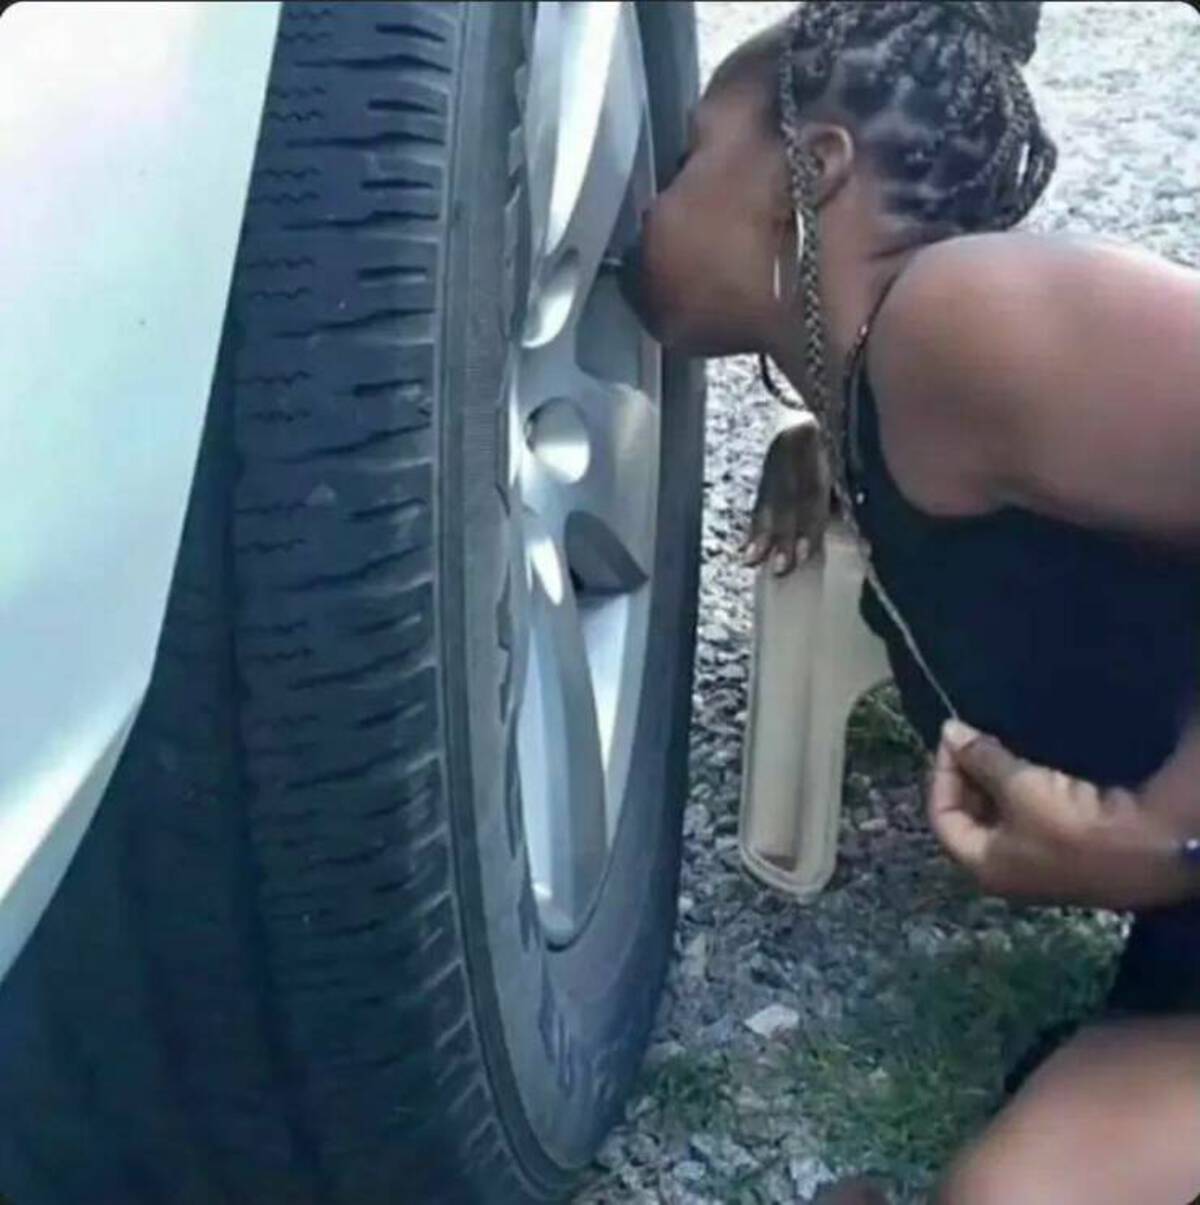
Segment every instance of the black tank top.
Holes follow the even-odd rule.
[[[870,544],[876,575],[910,630],[925,661],[964,721],[994,734],[1022,756],[1104,785],[1134,785],[1151,774],[1172,752],[1197,701],[1200,684],[1200,565],[1141,544],[1015,509],[967,519],[937,519],[909,504],[889,473],[881,442],[876,406],[859,349],[860,371],[851,375],[846,407],[848,475],[859,527]],[[884,639],[905,709],[928,747],[933,748],[947,711],[868,584],[861,599],[864,621]]]
[[[848,475],[857,521],[870,544],[876,574],[911,633],[923,658],[963,720],[997,736],[1022,756],[1103,785],[1136,786],[1171,755],[1200,691],[1200,564],[1124,540],[1013,508],[975,519],[934,519],[907,502],[888,470],[881,442],[876,405],[865,371],[865,331],[845,399]],[[1200,1008],[1200,900],[1138,916],[1121,960],[1107,1007],[1115,1013],[1194,1012]],[[884,640],[905,711],[931,751],[936,744],[946,708],[868,583],[860,605],[865,622]]]

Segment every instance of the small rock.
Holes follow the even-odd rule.
[[[673,1170],[675,1178],[685,1183],[697,1183],[706,1179],[707,1173],[705,1165],[695,1160],[683,1160],[676,1164]]]
[[[945,941],[944,935],[936,925],[918,922],[909,926],[904,935],[906,944],[912,952],[928,956],[935,956],[942,948]]]
[[[798,1027],[800,1018],[796,1010],[782,1004],[771,1004],[758,1011],[745,1021],[746,1027],[764,1039],[772,1039],[794,1030]]]
[[[711,827],[711,818],[708,808],[702,803],[697,802],[688,805],[685,810],[684,817],[684,837],[690,836],[705,835]]]
[[[1013,947],[1012,935],[1006,931],[995,929],[989,929],[978,934],[978,943],[984,951],[1003,955],[1010,953]]]
[[[733,1039],[735,1024],[732,1018],[723,1014],[705,1026],[701,1036],[704,1042],[718,1048],[727,1046]]]
[[[887,1069],[882,1067],[876,1067],[867,1076],[868,1083],[872,1091],[877,1094],[883,1094],[891,1087],[892,1079]]]
[[[717,817],[715,824],[715,830],[718,835],[736,835],[738,827],[739,819],[737,815],[732,813],[726,813]]]
[[[644,1133],[635,1133],[628,1141],[628,1152],[630,1161],[634,1164],[642,1166],[654,1166],[658,1163],[660,1155],[660,1144],[652,1135]]]
[[[739,1173],[756,1167],[757,1163],[745,1148],[727,1136],[697,1133],[690,1138],[689,1142],[692,1152],[698,1156],[716,1173],[723,1176]]]
[[[694,1193],[686,1188],[675,1188],[663,1197],[664,1205],[722,1205],[722,1203],[709,1196]]]
[[[766,1111],[768,1107],[767,1102],[759,1094],[749,1087],[742,1087],[735,1096],[735,1105],[739,1113],[758,1113]]]
[[[814,1150],[819,1149],[819,1141],[803,1118],[797,1117],[794,1125],[790,1127],[780,1140],[778,1144],[780,1154],[784,1156],[789,1163],[802,1163],[811,1158]]]
[[[772,1169],[763,1178],[761,1186],[772,1205],[795,1205],[795,1193],[789,1178],[782,1172],[777,1169]]]
[[[611,1135],[603,1144],[597,1153],[594,1159],[595,1164],[606,1171],[615,1172],[622,1168],[627,1162],[622,1143],[617,1135]]]
[[[684,948],[681,960],[681,971],[684,977],[693,980],[702,980],[706,974],[708,963],[708,933],[701,931],[690,939]]]
[[[773,988],[787,988],[791,982],[791,978],[780,965],[778,961],[762,954],[756,954],[749,962],[747,969],[751,978],[755,981]]]
[[[796,1193],[803,1198],[809,1198],[823,1185],[832,1181],[835,1177],[828,1167],[818,1158],[810,1157],[801,1159],[792,1158],[788,1162],[788,1172]]]
[[[644,1062],[645,1067],[649,1070],[657,1069],[673,1061],[682,1055],[685,1049],[683,1045],[677,1041],[671,1040],[667,1040],[654,1043],[648,1049]]]

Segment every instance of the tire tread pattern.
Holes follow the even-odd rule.
[[[0,1189],[18,1205],[354,1205],[534,1200],[498,1123],[471,1010],[450,847],[437,657],[435,414],[441,355],[438,320],[462,6],[446,3],[284,4],[211,411],[152,685],[105,802],[52,907],[0,991],[0,1119]],[[80,908],[104,914],[83,927]]]

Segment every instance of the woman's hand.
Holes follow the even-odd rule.
[[[1143,807],[1134,792],[1101,790],[1096,785],[1020,759],[995,740],[955,720],[944,727],[928,794],[928,813],[935,832],[948,854],[971,875],[985,894],[1031,903],[1086,906],[1119,910],[1148,908],[1175,902],[1195,892],[1194,873],[1179,864],[1177,834],[1157,811]]]
[[[744,563],[752,567],[768,562],[777,576],[788,573],[820,548],[829,515],[830,478],[816,420],[805,415],[800,421],[776,435],[767,451],[752,517],[749,535],[743,547]]]

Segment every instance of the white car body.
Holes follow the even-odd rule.
[[[0,610],[0,976],[4,973],[39,919],[99,801],[148,683],[179,540],[218,347],[279,14],[278,3],[37,3],[27,0],[0,16]]]

